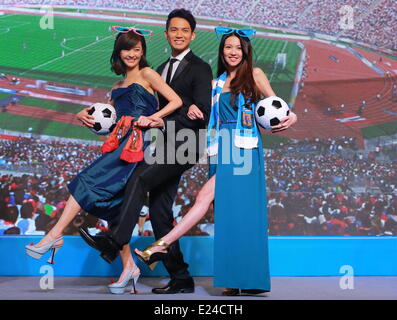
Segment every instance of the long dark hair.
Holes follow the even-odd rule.
[[[236,33],[223,35],[223,36],[220,42],[218,54],[218,66],[217,75],[218,77],[226,71],[228,71],[228,67],[226,62],[224,58],[223,52],[226,40],[232,36],[236,36],[240,41],[241,46],[243,55],[242,60],[237,67],[236,74],[235,78],[230,82],[230,88],[232,93],[231,98],[231,102],[234,107],[235,105],[236,96],[240,93],[244,94],[245,100],[250,99],[251,103],[260,100],[261,96],[260,90],[257,86],[253,77],[253,51],[252,46],[249,39],[242,37]]]
[[[110,59],[111,66],[111,70],[118,75],[122,75],[125,76],[127,72],[127,68],[124,62],[121,60],[120,55],[121,50],[129,50],[133,48],[140,42],[141,42],[143,53],[143,55],[140,60],[139,64],[139,68],[141,69],[149,66],[146,57],[146,43],[144,37],[139,35],[132,31],[126,33],[119,33],[116,38],[114,46],[113,52]]]

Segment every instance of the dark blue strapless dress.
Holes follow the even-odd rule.
[[[102,155],[75,177],[68,185],[68,189],[79,204],[85,211],[99,218],[106,220],[111,220],[118,213],[123,200],[125,186],[137,163],[130,163],[120,160],[120,155],[132,131],[131,128],[126,135],[120,142],[119,147],[113,151]],[[141,85],[134,83],[127,87],[112,90],[112,97],[118,118],[122,116],[131,116],[135,117],[144,116],[149,116],[157,111],[158,103],[154,95],[150,93]]]
[[[261,137],[256,148],[243,150],[234,146],[234,131],[236,123],[227,123],[228,120],[237,120],[237,112],[230,104],[230,92],[225,92],[220,95],[219,115],[221,123],[220,130],[226,130],[230,133],[219,138],[218,153],[218,159],[227,159],[231,162],[221,161],[217,164],[210,164],[210,176],[216,173],[214,211],[215,226],[214,247],[214,286],[228,288],[251,289],[258,289],[270,291],[270,278],[268,252],[268,235],[267,210],[263,147]],[[238,170],[251,164],[251,171],[247,174],[236,174]],[[243,158],[244,151],[251,154],[249,158]],[[247,163],[250,157],[252,163]],[[241,163],[241,159],[248,160]]]

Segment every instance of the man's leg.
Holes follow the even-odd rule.
[[[172,208],[177,192],[180,179],[180,175],[172,179],[150,191],[149,208],[150,219],[156,240],[167,234],[173,227],[173,222],[174,220]],[[167,270],[170,275],[171,279],[176,279],[183,280],[192,279],[188,271],[188,264],[184,263],[183,255],[180,249],[179,242],[175,241],[169,249],[169,253],[163,262]]]
[[[156,164],[149,165],[142,161],[135,169],[127,184],[123,203],[118,218],[112,224],[109,231],[108,236],[119,245],[122,246],[130,241],[133,230],[138,220],[140,212],[144,204],[147,192],[156,188],[162,184],[181,176],[184,171],[193,166],[191,165],[178,165]]]
[[[115,217],[111,222],[109,231],[107,235],[120,246],[122,246],[130,242],[131,235],[135,226],[138,221],[140,213],[145,201],[148,188],[141,176],[145,174],[149,167],[145,162],[140,162],[136,167],[133,172],[127,183],[124,195],[124,200],[120,209],[120,214]]]

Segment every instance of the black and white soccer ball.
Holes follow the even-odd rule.
[[[94,103],[91,107],[88,113],[94,117],[94,126],[90,130],[94,133],[98,135],[106,135],[110,133],[114,128],[116,124],[116,110],[112,105],[103,103]]]
[[[276,96],[272,96],[259,101],[256,106],[255,115],[258,124],[267,130],[270,130],[272,126],[278,125],[282,119],[290,114],[290,110],[288,104],[284,100]]]

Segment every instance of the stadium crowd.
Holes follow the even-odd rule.
[[[231,1],[223,0],[206,0],[195,2],[187,0],[154,0],[150,1],[140,0],[133,1],[129,0],[121,0],[116,2],[109,0],[2,0],[1,5],[49,5],[91,7],[98,8],[110,8],[147,11],[152,12],[167,13],[174,8],[183,7],[190,10],[198,17],[209,17],[224,20],[240,21],[246,24],[257,24],[265,26],[294,29],[306,32],[314,32],[337,36],[349,37],[354,40],[397,51],[397,40],[395,36],[397,32],[397,8],[394,0],[383,0],[375,2],[371,0],[334,0],[330,1],[320,0],[310,0],[306,1],[292,0],[273,1],[263,0],[258,1],[240,0]],[[340,9],[344,6],[349,6],[353,9],[345,11]]]
[[[322,153],[320,154],[340,152],[343,150],[350,150],[355,151],[359,150],[357,143],[357,139],[354,137],[348,137],[343,136],[335,138],[328,138],[322,139],[318,138],[298,140],[295,141],[293,140],[286,142],[281,142],[278,146],[276,151],[285,153],[294,152],[292,153],[300,152],[305,152],[314,151]]]
[[[390,158],[390,154],[396,154],[387,149],[368,152],[359,149],[354,138],[340,137],[336,139],[308,139],[300,141],[283,142],[278,148],[265,150],[267,186],[269,214],[269,230],[271,235],[397,235],[397,159]],[[69,141],[46,141],[38,139],[20,138],[20,140],[2,140],[0,147],[0,169],[3,173],[0,177],[0,234],[43,234],[56,222],[64,207],[68,196],[66,185],[79,171],[89,164],[99,155],[98,147]],[[194,202],[197,193],[208,177],[207,164],[198,164],[184,174],[180,183],[174,207],[174,217],[176,223],[183,217]],[[106,230],[107,224],[92,217],[82,211],[75,219],[66,234],[77,234],[78,226],[84,225],[99,231]],[[214,215],[212,207],[207,214],[190,233],[198,235],[213,234]],[[151,235],[150,218],[148,214],[141,215],[146,221],[140,234]],[[33,172],[40,168],[39,174],[23,174],[23,172]],[[379,156],[385,156],[387,161],[378,161]]]
[[[21,138],[15,141],[9,140],[3,140],[0,146],[0,155],[2,158],[0,165],[5,165],[23,168],[28,167],[30,172],[44,173],[56,177],[60,177],[60,179],[67,180],[89,164],[100,154],[98,146],[71,142],[72,141],[57,141],[53,140],[49,143],[45,140],[39,139]]]
[[[355,23],[354,28],[346,30],[341,35],[366,43],[369,43],[381,47],[397,50],[397,43],[396,38],[391,35],[396,34],[397,30],[397,8],[394,0],[384,0],[372,10],[369,13],[365,18]],[[358,11],[362,13],[366,11]],[[372,2],[367,0],[366,2]]]
[[[397,194],[379,194],[377,195],[366,193],[357,194],[353,193],[298,193],[269,193],[269,234],[282,236],[291,235],[314,236],[397,236]]]

